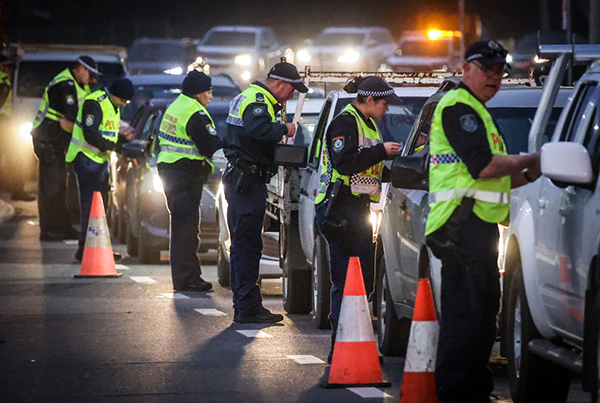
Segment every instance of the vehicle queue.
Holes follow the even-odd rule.
[[[445,94],[438,96],[438,101],[443,107],[420,111],[416,111],[414,120],[418,123],[423,119],[429,119],[429,125],[426,130],[420,125],[414,125],[412,133],[416,133],[415,130],[419,130],[418,134],[412,135],[407,141],[406,145],[397,143],[397,147],[386,153],[393,156],[397,152],[401,152],[403,156],[407,156],[413,153],[416,154],[426,155],[424,166],[427,173],[427,166],[431,163],[436,169],[429,171],[429,178],[431,185],[436,187],[434,192],[430,192],[429,197],[429,203],[431,207],[436,206],[436,210],[444,212],[441,219],[440,213],[436,213],[435,217],[430,219],[436,223],[431,225],[435,229],[430,229],[427,234],[432,233],[444,226],[446,220],[451,219],[453,209],[463,204],[459,201],[472,198],[479,201],[475,205],[471,205],[468,211],[459,217],[457,222],[462,223],[466,220],[475,219],[471,216],[476,215],[478,219],[485,222],[486,231],[493,233],[497,227],[496,223],[503,222],[508,214],[508,207],[510,183],[512,181],[512,186],[521,186],[537,180],[540,174],[539,159],[539,153],[535,153],[527,157],[523,156],[518,158],[517,153],[514,148],[512,150],[515,157],[507,156],[507,151],[511,151],[511,145],[507,143],[505,138],[499,136],[505,130],[500,123],[506,116],[490,114],[484,105],[486,100],[491,100],[500,89],[500,82],[505,72],[506,58],[507,54],[499,43],[491,41],[477,42],[467,49],[464,62],[465,77],[469,76],[469,79],[458,85],[454,84],[452,89],[448,91],[448,87],[445,88]],[[165,163],[165,152],[171,152],[178,153],[180,158],[189,159],[190,155],[197,155],[199,151],[202,156],[199,160],[207,161],[207,164],[213,169],[210,158],[216,149],[213,147],[208,150],[202,150],[201,142],[197,142],[189,132],[188,122],[191,116],[195,116],[195,114],[206,116],[208,120],[200,125],[208,133],[212,135],[211,129],[216,132],[221,140],[225,142],[225,156],[228,160],[228,164],[225,170],[227,176],[231,176],[225,190],[226,197],[229,202],[229,209],[231,209],[233,202],[236,209],[247,208],[251,207],[247,199],[244,202],[244,196],[249,191],[253,192],[253,199],[257,204],[256,211],[252,210],[252,214],[256,215],[251,222],[246,223],[242,218],[247,219],[246,214],[230,210],[227,214],[229,221],[228,223],[230,236],[236,237],[238,241],[233,241],[231,247],[233,256],[238,255],[237,257],[230,257],[230,259],[235,259],[236,263],[231,265],[243,267],[248,258],[252,260],[253,270],[251,278],[239,277],[245,275],[235,269],[231,272],[231,277],[232,287],[239,291],[234,292],[234,305],[237,305],[234,321],[244,323],[272,323],[277,322],[283,319],[282,315],[269,312],[260,305],[260,295],[253,295],[252,299],[248,297],[248,286],[256,286],[258,279],[258,263],[263,246],[261,242],[256,242],[260,237],[260,231],[263,227],[265,219],[264,211],[260,205],[263,199],[267,198],[266,191],[260,189],[261,185],[256,184],[270,182],[271,176],[276,172],[271,168],[276,165],[271,152],[266,155],[261,155],[256,158],[249,154],[245,154],[249,148],[257,147],[260,153],[264,152],[264,145],[260,142],[265,141],[272,143],[269,147],[276,145],[283,137],[293,138],[297,127],[297,123],[278,123],[276,115],[280,105],[292,97],[294,89],[304,93],[308,91],[308,88],[304,86],[301,76],[292,64],[288,63],[279,63],[272,66],[268,73],[264,70],[266,80],[264,84],[260,82],[255,82],[250,88],[254,90],[247,90],[234,98],[232,97],[225,99],[231,99],[229,114],[224,126],[217,130],[218,125],[211,117],[208,107],[212,96],[207,96],[203,98],[202,94],[212,91],[210,78],[202,73],[202,80],[205,77],[209,80],[200,82],[194,90],[186,89],[185,78],[181,78],[183,86],[178,96],[186,96],[192,100],[191,102],[194,106],[193,110],[188,110],[181,106],[176,116],[171,114],[169,119],[165,120],[165,116],[168,116],[168,111],[161,110],[149,124],[148,129],[155,129],[156,138],[140,138],[143,144],[143,148],[142,152],[147,152],[151,148],[150,156],[158,159],[158,164]],[[71,138],[71,145],[77,152],[74,151],[71,160],[75,159],[78,153],[88,153],[90,148],[89,144],[97,149],[93,150],[88,158],[94,162],[94,157],[99,157],[96,163],[105,166],[109,153],[105,152],[106,148],[106,144],[99,142],[96,144],[104,144],[104,149],[95,145],[93,139],[90,143],[89,137],[85,136],[86,131],[85,127],[98,131],[103,138],[111,143],[116,143],[118,129],[115,125],[115,116],[109,113],[113,107],[114,111],[118,111],[119,107],[127,104],[129,100],[134,99],[135,95],[133,91],[133,86],[129,80],[125,79],[117,79],[105,92],[88,95],[85,99],[96,103],[99,105],[95,110],[97,114],[99,108],[102,113],[97,116],[89,109],[82,112],[83,106],[80,106],[77,118],[74,123],[80,128],[75,130],[79,135]],[[390,276],[380,274],[387,272],[381,269],[381,260],[382,256],[375,254],[375,265],[378,266],[379,271],[372,273],[369,281],[374,284],[367,285],[367,291],[382,280],[379,290],[375,287],[376,291],[374,297],[378,299],[379,303],[375,315],[379,317],[384,314],[388,314],[392,311],[392,315],[385,318],[389,319],[388,325],[396,322],[401,315],[393,315],[393,310],[400,311],[405,308],[395,306],[391,296],[392,292],[387,289],[393,289],[392,282]],[[448,384],[440,382],[438,386],[438,396],[445,401],[468,401],[464,399],[480,399],[478,400],[467,400],[470,401],[487,401],[491,387],[491,379],[486,378],[485,381],[477,382],[483,385],[481,390],[468,389],[465,385],[466,374],[465,377],[459,380],[445,380]],[[424,247],[428,258],[432,258],[431,253],[442,261],[441,270],[438,262],[428,262],[428,270],[421,270],[421,261],[416,264],[420,267],[411,267],[410,270],[419,270],[417,278],[426,277],[431,277],[435,279],[436,274],[433,273],[429,264],[434,264],[438,265],[438,276],[443,279],[450,274],[448,267],[458,270],[454,259],[448,257],[447,253],[455,253],[456,247],[451,241],[450,252],[438,248],[439,243],[444,244],[445,240],[443,239],[427,241]],[[324,161],[327,165],[327,159],[336,160],[332,157],[333,153],[340,153],[346,147],[349,140],[345,139],[345,134],[328,139],[326,147],[314,145],[315,143],[314,138],[309,149],[308,159],[311,157],[310,153],[315,151],[322,156],[317,159],[321,162]],[[391,87],[384,88],[380,86],[361,88],[359,83],[358,88],[358,94],[364,97],[365,102],[373,102],[372,109],[378,101],[382,104],[381,109],[387,109],[387,105],[390,101],[386,97],[397,96]],[[488,358],[492,343],[495,338],[495,318],[498,310],[491,309],[487,317],[488,322],[494,324],[487,327],[494,328],[494,337],[491,336],[492,330],[488,330],[488,341],[484,343],[487,347],[483,348],[482,352],[476,367],[468,367],[470,361],[467,360],[461,363],[467,366],[465,370],[467,374],[474,371],[479,372],[478,376],[485,372],[484,368]],[[469,145],[460,144],[453,141],[450,133],[454,130],[471,134],[482,131],[484,140],[487,136],[487,141],[479,141],[479,151],[492,145],[492,151],[484,153],[487,157],[477,157],[478,153]],[[438,303],[438,310],[450,324],[445,324],[442,321],[442,335],[451,331],[451,325],[457,323],[454,316],[449,313],[445,314],[441,307],[447,306],[449,310],[452,303],[445,299],[444,294],[457,291],[451,289],[444,292],[444,287],[448,287],[449,283],[447,279],[444,284],[441,280],[438,284],[438,288],[434,287],[436,300]],[[373,121],[369,126],[370,116],[379,117],[377,114],[365,115],[358,114],[356,118],[357,126],[359,130],[368,131],[366,138],[374,140],[374,144],[383,144],[383,137],[378,124]],[[175,290],[179,289],[184,290],[190,289],[200,291],[209,289],[209,283],[204,282],[195,271],[193,275],[194,280],[184,279],[180,284],[175,284],[177,278],[174,271],[173,276]],[[102,69],[94,65],[94,60],[85,56],[81,56],[75,62],[73,71],[82,68],[86,70],[88,74],[92,73],[100,76]],[[493,273],[495,265],[497,259],[493,256],[497,255],[496,245],[498,244],[496,235],[490,235],[491,242],[486,247],[490,255],[486,257],[486,261]],[[202,210],[200,206],[200,197],[202,194],[202,186],[207,178],[204,178],[198,186],[199,192],[192,200],[187,200],[186,196],[182,202],[181,208],[190,208]],[[469,252],[462,249],[461,253],[467,253],[461,258],[465,260],[473,259],[476,263],[479,258],[479,247]],[[454,123],[447,123],[445,116],[442,111],[444,107],[455,107]],[[394,333],[387,333],[385,338],[379,338],[380,345],[387,346],[390,341],[393,342]],[[173,214],[178,208],[175,200],[180,196],[171,196],[172,200],[168,204],[170,213]],[[172,180],[168,178],[168,175],[162,174],[162,185],[163,189],[173,186]],[[389,197],[386,193],[381,193],[381,177],[374,175],[371,180],[377,182],[380,189],[378,193],[379,197]],[[322,193],[332,200],[334,196],[331,194],[333,190],[333,186],[325,186]],[[447,187],[448,175],[462,182],[458,185]],[[359,188],[360,190],[349,190],[347,194],[351,197],[359,197],[365,188]],[[445,340],[442,344],[446,350],[441,350],[444,351],[458,352],[452,344],[445,344],[449,342]],[[177,125],[179,118],[179,114],[185,114],[185,123],[180,129]],[[254,140],[250,140],[253,147],[248,145],[244,146],[244,136],[255,136]],[[330,175],[327,170],[331,166],[323,165],[320,173],[321,177]],[[445,361],[438,361],[438,370],[442,372],[447,370]],[[334,336],[332,344],[332,353],[335,340],[335,334],[337,322],[337,318],[332,318]],[[59,111],[55,113],[56,109],[50,109],[56,116],[56,120],[63,123],[64,116],[61,116]],[[457,164],[459,170],[453,173],[443,173],[445,170],[450,172],[452,164]],[[490,302],[491,306],[499,302],[500,296],[496,293],[492,293],[493,299],[498,301]],[[464,297],[468,297],[474,291],[472,289],[459,293]],[[477,263],[475,266],[463,269],[474,274],[477,268]],[[198,247],[197,243],[189,243],[188,248],[194,249],[193,255]],[[239,54],[235,59],[237,64],[245,64],[245,58],[238,58]],[[485,179],[492,178],[498,179],[498,184],[492,184]],[[81,255],[85,237],[82,242],[80,238],[80,246],[77,255]],[[47,233],[42,233],[40,239],[47,240],[51,240]],[[335,183],[336,175],[330,176],[328,184]],[[501,165],[496,167],[491,165],[492,161],[502,161]],[[387,208],[385,211],[386,216],[397,214]],[[150,100],[146,100],[141,103],[143,109],[149,105]],[[81,211],[82,223],[86,220],[86,211]],[[110,116],[110,122],[104,120],[102,112]],[[455,357],[448,360],[456,364],[461,359]],[[192,70],[186,77],[192,77],[196,74],[196,70]],[[448,93],[453,95],[457,98],[450,100],[450,96],[444,100],[444,98]],[[527,124],[525,128],[519,127],[521,131],[525,130],[524,134],[529,134]],[[590,136],[595,136],[597,129],[593,129],[594,126],[589,126],[592,127]],[[482,231],[477,230],[472,233],[473,236],[478,237]],[[488,280],[498,284],[498,281],[493,275]],[[394,174],[394,165],[398,165],[396,161],[392,164],[388,164]],[[315,227],[319,230],[323,232],[323,222]],[[515,395],[520,399],[524,399],[525,395],[521,395],[515,391]],[[329,126],[321,128],[323,134],[327,133]],[[388,259],[386,257],[385,262],[386,269],[390,270]],[[418,136],[424,138],[423,142],[417,145]],[[330,251],[329,258],[335,259],[336,254]],[[501,179],[508,176],[516,176],[513,180]],[[170,130],[167,126],[169,121],[175,125]],[[47,113],[48,109],[42,102],[42,110]],[[171,251],[177,250],[178,245],[171,245]],[[134,155],[133,146],[130,145],[130,156]],[[383,308],[385,302],[390,303],[385,312]],[[312,281],[307,291],[309,292],[316,281]],[[64,101],[66,105],[70,105],[68,95]],[[83,234],[87,225],[82,224],[81,231]],[[93,178],[96,181],[104,182],[104,178]],[[563,105],[564,101],[555,105],[560,109]],[[399,228],[399,231],[407,231],[406,226]],[[455,104],[463,105],[461,110],[454,106]],[[68,133],[64,123],[60,128]],[[485,169],[494,172],[487,176]],[[596,150],[593,142],[590,146],[594,152]],[[62,237],[66,237],[73,236],[73,234],[63,234]],[[436,176],[438,171],[442,172],[441,178]],[[424,145],[428,148],[423,152],[423,148],[417,148]],[[69,79],[75,83],[77,81],[77,77]],[[467,301],[471,308],[474,301]],[[424,218],[429,225],[430,217]],[[348,187],[349,183],[342,183],[342,186]],[[323,199],[315,201],[318,206]],[[79,172],[84,172],[84,168],[79,167]],[[77,174],[82,178],[86,175],[82,173]],[[476,164],[478,171],[470,165]],[[448,191],[452,191],[452,195],[447,197]],[[327,270],[331,267],[331,262],[327,262],[328,265]],[[403,284],[399,287],[407,288],[407,284]],[[78,92],[77,98],[84,98]],[[332,241],[326,236],[324,238],[330,241],[330,248]],[[522,152],[528,150],[524,148],[518,150]],[[383,323],[379,321],[380,331]],[[202,107],[195,105],[196,100]],[[193,150],[191,151],[183,151],[182,144],[186,150]],[[128,135],[131,129],[125,129]],[[357,183],[361,185],[361,179],[359,178]],[[197,238],[197,232],[191,238]],[[416,203],[423,207],[421,198],[421,202]],[[474,279],[471,284],[478,284]],[[174,195],[179,193],[172,189]],[[398,267],[402,268],[402,264],[399,262]],[[426,182],[428,178],[420,178]],[[94,183],[94,187],[98,187],[98,183]],[[123,232],[127,234],[127,226]],[[516,127],[511,127],[508,130],[516,129]],[[411,308],[409,303],[408,309],[410,313]],[[555,123],[557,118],[555,113],[554,121]],[[85,187],[80,184],[80,190]],[[323,205],[323,215],[326,205]],[[546,134],[547,139],[552,135]],[[252,239],[251,243],[244,243]],[[407,258],[400,256],[400,260]],[[453,370],[452,373],[456,374],[458,372]],[[161,153],[163,153],[163,158],[161,161]],[[197,229],[198,225],[192,223]],[[210,58],[205,61],[210,63]],[[171,242],[176,241],[171,237]],[[188,262],[181,263],[185,266]],[[592,98],[586,98],[589,102]],[[224,133],[218,133],[220,129]],[[334,161],[333,169],[336,169]],[[447,207],[452,204],[453,208]],[[448,340],[454,339],[449,336]],[[578,138],[583,136],[585,134],[581,134]],[[124,142],[122,137],[120,143]],[[171,224],[171,231],[173,228],[173,224]],[[594,159],[595,154],[591,153]],[[409,240],[403,243],[406,245]],[[381,343],[386,340],[388,343]],[[421,112],[421,117],[417,116]],[[97,123],[96,119],[101,119]],[[466,162],[471,160],[476,162]],[[208,177],[208,172],[206,172],[206,177]],[[259,189],[254,189],[257,185]],[[365,194],[370,194],[368,190]],[[496,197],[496,193],[501,196]],[[413,202],[415,198],[409,200]],[[493,205],[498,203],[498,207]],[[380,253],[385,253],[385,249]],[[390,327],[387,332],[391,332]],[[390,351],[395,350],[390,347]],[[48,88],[53,87],[50,84]],[[391,91],[389,94],[385,91]],[[424,113],[430,113],[425,116]],[[87,141],[88,147],[85,146]],[[337,176],[342,177],[339,173]],[[470,217],[469,219],[462,216]],[[528,401],[526,400],[518,400],[519,401]],[[237,153],[233,151],[237,149]],[[402,182],[402,178],[398,181]],[[427,248],[431,248],[431,252]],[[443,301],[447,301],[444,305]],[[384,81],[378,78],[377,80]],[[105,101],[110,101],[110,104]],[[441,142],[436,144],[437,141]],[[452,242],[452,236],[450,236]]]

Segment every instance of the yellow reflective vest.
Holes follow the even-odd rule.
[[[13,101],[12,87],[9,75],[1,71],[0,72],[0,85],[4,85],[8,86],[9,92],[5,102],[0,109],[0,117],[7,118],[11,117],[12,111],[12,99]]]

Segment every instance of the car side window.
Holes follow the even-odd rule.
[[[581,124],[589,121],[584,118],[584,114],[598,84],[594,82],[590,82],[588,83],[583,83],[580,88],[575,100],[575,105],[571,108],[564,131],[560,134],[560,141],[574,141],[579,128]]]
[[[418,126],[416,135],[411,142],[409,150],[407,155],[412,155],[417,153],[425,149],[428,149],[427,145],[428,147],[430,137],[431,125],[433,117],[433,113],[436,105],[428,105],[428,108],[423,110],[422,113],[424,117],[418,121],[419,126]]]
[[[331,109],[332,102],[329,98],[325,104],[321,112],[319,121],[316,128],[311,145],[309,152],[309,165],[315,167],[318,165],[319,158],[321,153],[321,146],[323,139],[328,116]]]
[[[591,158],[594,177],[597,178],[600,170],[600,113],[596,108],[590,120],[591,123],[588,127],[584,141],[583,145],[586,147]]]
[[[150,130],[153,128],[157,116],[159,111],[155,111],[149,116],[148,117],[145,123],[141,133],[140,138],[141,140],[145,140],[149,139]]]

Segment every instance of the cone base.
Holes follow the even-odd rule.
[[[389,382],[367,383],[351,384],[347,384],[331,383],[323,382],[319,384],[323,388],[337,388],[360,387],[391,387],[393,383]]]
[[[117,273],[117,274],[97,275],[88,275],[80,274],[74,275],[74,278],[116,278],[122,276],[122,273]]]

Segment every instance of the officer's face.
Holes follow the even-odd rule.
[[[92,79],[89,71],[83,66],[79,66],[76,71],[76,79],[81,86],[89,85],[90,84]]]
[[[212,90],[210,90],[202,93],[196,94],[196,98],[202,105],[206,107],[210,102],[213,98]]]
[[[505,66],[503,63],[496,64],[486,67],[482,65],[479,62],[475,61],[468,63],[464,63],[463,67],[464,71],[463,78],[463,82],[470,88],[480,101],[484,103],[494,97],[500,88]]]
[[[278,82],[277,89],[273,94],[278,102],[281,103],[293,98],[293,95],[295,90],[293,86],[289,83],[282,81],[276,81]]]
[[[374,100],[372,96],[367,99],[367,104],[369,108],[368,114],[373,118],[378,120],[382,119],[389,109],[389,102],[384,99],[381,99],[377,101]]]
[[[113,95],[111,95],[112,98],[114,102],[117,107],[121,107],[126,105],[131,101],[121,98],[117,97]]]

